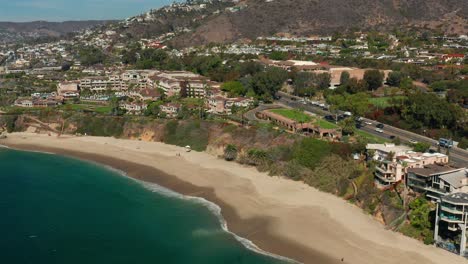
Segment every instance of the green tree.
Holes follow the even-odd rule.
[[[120,102],[119,98],[118,98],[114,96],[110,100],[109,105],[111,109],[111,114],[119,116],[124,114],[125,112],[125,110],[121,109],[120,106]]]
[[[426,152],[430,149],[431,145],[428,143],[423,142],[419,142],[415,144],[413,144],[413,151],[418,152]]]
[[[231,96],[242,96],[246,94],[247,92],[247,90],[241,82],[237,81],[231,81],[229,82],[223,83],[221,87],[221,90],[228,92]]]
[[[384,76],[383,72],[382,72],[378,70],[366,70],[364,74],[364,80],[367,84],[369,89],[372,90],[374,90],[382,86]]]
[[[269,55],[269,58],[272,60],[287,60],[288,58],[288,54],[286,52],[274,51]]]
[[[144,113],[145,116],[153,116],[157,117],[159,116],[161,112],[160,110],[160,106],[162,103],[162,101],[156,101],[158,102],[153,102],[149,103],[149,104],[147,108]]]
[[[386,80],[387,84],[394,87],[399,87],[402,79],[403,77],[402,73],[398,71],[392,71],[394,72],[390,72]]]
[[[330,87],[331,79],[331,75],[328,73],[321,73],[316,75],[316,84],[318,89],[323,90],[327,89]]]
[[[343,71],[340,76],[340,85],[347,85],[349,80],[350,80],[350,73],[347,71]]]
[[[88,47],[83,47],[78,50],[80,51],[78,51],[81,64],[87,66],[91,66],[97,64],[101,64],[105,62],[106,56],[101,49],[97,48],[93,46],[86,46]]]
[[[344,86],[347,93],[354,94],[363,92],[367,91],[367,83],[363,80],[359,80],[356,78],[351,78],[351,80],[350,78],[345,86]]]
[[[352,135],[354,134],[356,129],[355,122],[352,118],[347,118],[343,120],[339,123],[339,124],[342,129],[343,134],[348,135]]]
[[[273,98],[276,92],[282,87],[283,83],[287,80],[288,76],[287,72],[282,69],[274,67],[268,67],[265,72],[260,72],[249,78],[249,86],[255,93],[259,97],[266,101],[272,101]]]
[[[313,87],[315,85],[314,82],[314,75],[313,73],[305,72],[301,72],[297,73],[294,79],[294,94],[298,96],[303,96],[307,94],[309,96],[314,94],[315,90]]]

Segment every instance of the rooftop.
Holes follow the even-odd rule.
[[[468,202],[468,193],[454,193],[442,197],[442,201],[454,203],[461,204],[467,204]]]
[[[412,149],[409,147],[400,145],[400,146],[393,144],[385,143],[387,144],[367,144],[366,149],[371,150],[378,150],[380,151],[390,153],[388,152],[393,152],[397,154],[400,153],[409,151]]]
[[[408,169],[409,174],[410,173],[414,173],[420,176],[428,177],[436,175],[453,173],[454,172],[462,171],[463,169],[459,168],[455,168],[447,165],[431,164],[424,166],[424,168],[412,168]]]
[[[457,189],[462,187],[468,185],[468,181],[467,183],[468,177],[468,171],[464,169],[462,170],[456,171],[451,173],[445,174],[439,177],[441,179],[447,182],[452,186]]]

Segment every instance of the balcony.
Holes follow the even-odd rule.
[[[393,176],[389,176],[383,175],[379,172],[377,170],[374,174],[376,177],[377,178],[382,181],[386,183],[394,183],[396,182],[396,178]]]
[[[416,188],[424,190],[428,187],[428,185],[419,181],[414,181],[414,179],[410,179],[412,178],[408,179],[408,186],[413,187],[411,188]]]
[[[447,214],[443,212],[440,215],[441,220],[451,223],[463,223],[462,216],[458,216]]]
[[[394,173],[390,170],[381,168],[380,166],[376,166],[375,169],[381,173],[384,174],[391,174]]]
[[[442,206],[439,208],[443,211],[448,212],[454,214],[461,214],[462,216],[463,212],[464,211],[460,210],[456,209],[458,208],[452,207]]]

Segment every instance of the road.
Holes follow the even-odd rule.
[[[375,132],[376,127],[375,126],[379,122],[364,118],[363,123],[369,122],[373,125],[365,125],[359,129],[379,137],[386,139],[388,139],[392,136],[399,137],[403,143],[409,143],[410,140],[418,142],[423,142],[431,144],[432,147],[437,149],[438,141],[418,134],[387,125],[384,126],[383,133]],[[278,101],[288,106],[295,108],[300,108],[305,110],[322,116],[335,114],[329,111],[313,105],[309,103],[305,104],[301,102],[301,98],[283,93],[279,93],[280,98]],[[456,147],[450,148],[450,154],[449,154],[451,162],[460,167],[468,167],[468,151]],[[339,111],[339,115],[343,113]]]
[[[264,110],[271,109],[279,108],[283,107],[281,105],[271,104],[261,104],[256,108],[249,111],[244,114],[244,118],[245,118],[250,121],[253,121],[264,122],[264,120],[258,119],[255,114]]]

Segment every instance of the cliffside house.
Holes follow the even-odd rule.
[[[407,186],[415,192],[424,194],[429,199],[435,201],[439,201],[442,196],[457,192],[468,192],[468,175],[465,168],[455,168],[447,165],[430,164],[420,168],[412,168],[408,169]]]

